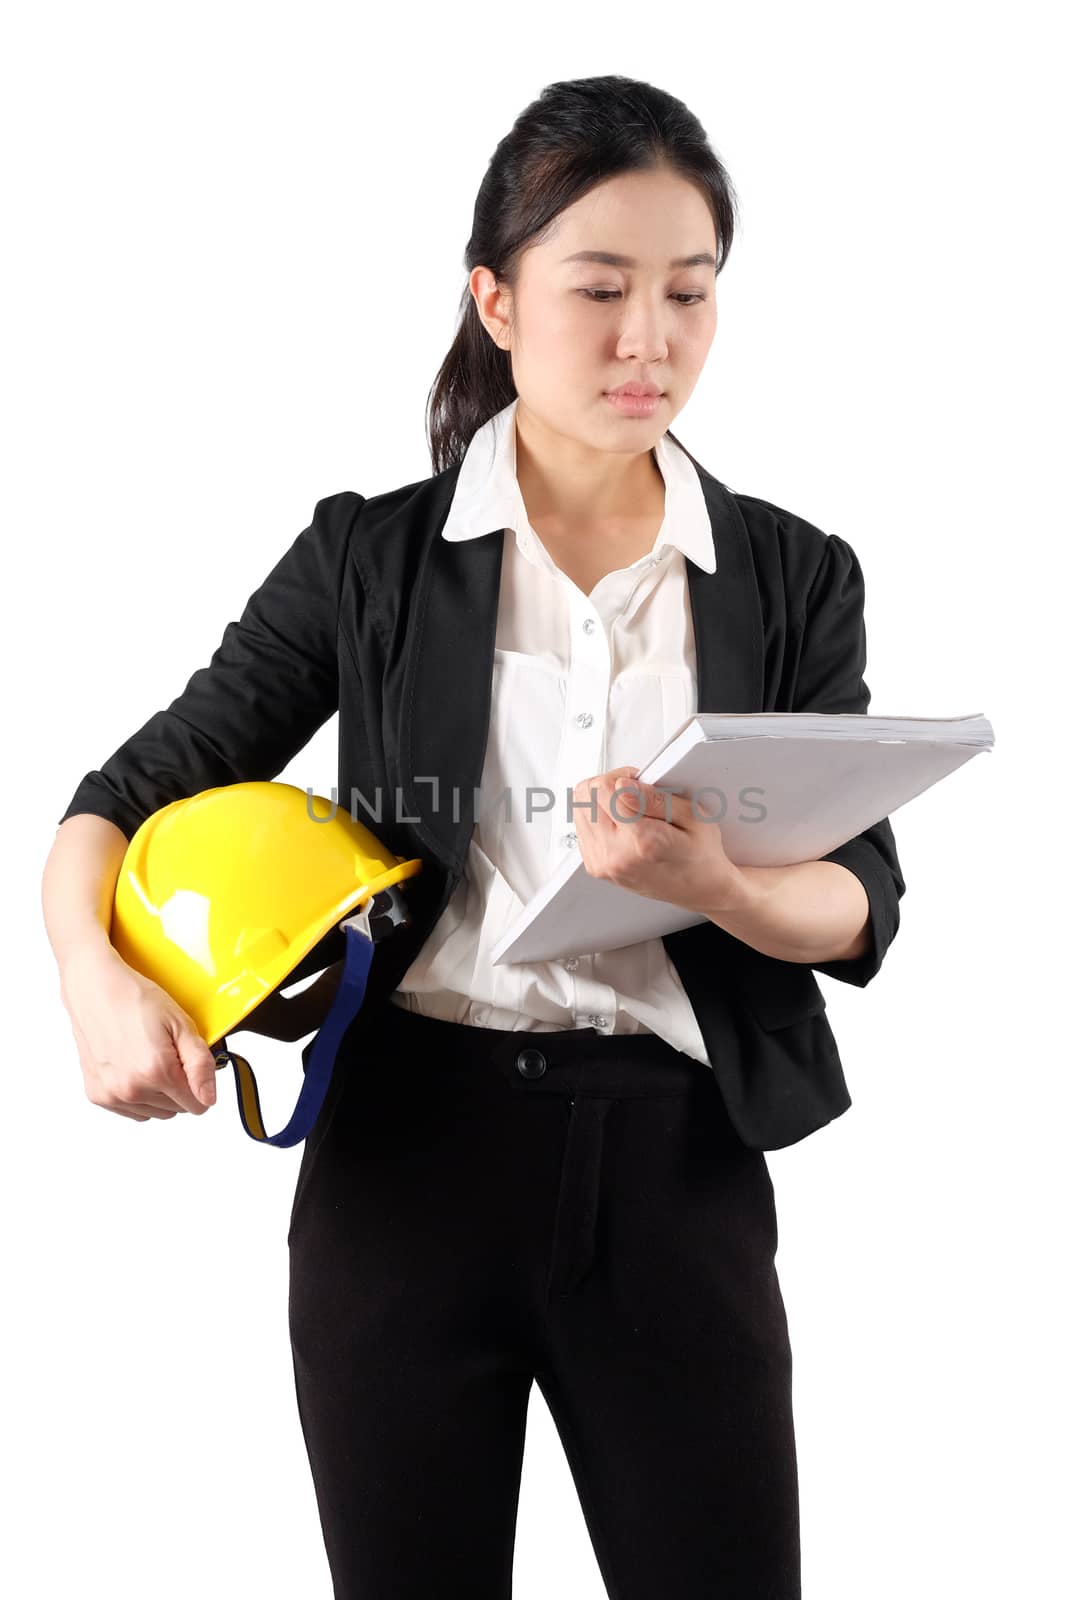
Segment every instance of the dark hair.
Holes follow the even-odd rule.
[[[668,168],[702,188],[713,216],[717,238],[717,271],[724,266],[732,243],[737,202],[731,179],[709,143],[701,123],[679,99],[647,83],[615,74],[551,83],[518,117],[509,133],[497,145],[475,200],[472,232],[463,254],[467,277],[477,264],[490,268],[499,283],[514,283],[520,253],[542,237],[558,214],[602,182],[622,172]],[[467,281],[462,293],[458,332],[434,379],[428,403],[429,437],[434,475],[461,460],[476,430],[516,398],[509,351],[499,348],[483,324]]]

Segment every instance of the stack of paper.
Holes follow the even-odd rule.
[[[698,814],[719,825],[726,854],[739,865],[780,865],[818,859],[908,802],[995,743],[991,725],[980,713],[958,718],[917,718],[815,713],[697,714],[683,724],[638,774],[642,783],[668,788],[694,802]],[[612,949],[707,921],[704,916],[588,876],[578,849],[541,888],[493,950],[493,964],[556,959]]]

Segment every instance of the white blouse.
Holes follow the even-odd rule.
[[[653,1032],[696,1060],[711,1065],[691,1004],[660,937],[611,951],[562,960],[490,965],[490,952],[519,912],[579,840],[567,796],[580,781],[622,764],[643,765],[697,708],[695,646],[684,557],[712,573],[716,562],[710,519],[696,468],[665,434],[653,448],[665,485],[665,516],[650,555],[602,577],[588,596],[556,566],[527,519],[515,469],[515,400],[486,422],[473,437],[463,459],[442,537],[458,541],[505,528],[488,742],[480,786],[480,805],[461,879],[442,915],[391,997],[394,1003],[436,1018],[497,1029],[538,1031],[592,1026],[601,1034]]]

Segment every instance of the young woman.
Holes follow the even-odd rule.
[[[460,327],[432,390],[432,476],[381,496],[330,496],[178,699],[83,780],[67,809],[46,872],[45,913],[91,1099],[135,1120],[204,1110],[215,1063],[178,1008],[121,963],[106,938],[111,895],[128,836],[158,805],[216,784],[275,775],[339,708],[340,798],[385,794],[384,842],[426,864],[410,885],[414,926],[385,945],[300,1166],[290,1226],[290,1321],[296,1390],[336,1595],[502,1600],[509,1592],[528,1397],[536,1381],[557,1423],[611,1600],[692,1600],[710,1594],[789,1600],[801,1593],[798,1493],[789,1334],[775,1266],[778,1219],[764,1151],[802,1139],[850,1104],[814,970],[865,986],[896,933],[903,882],[887,820],[818,861],[779,869],[740,868],[725,855],[719,830],[681,798],[625,783],[694,710],[866,711],[862,573],[850,545],[778,506],[728,489],[681,446],[668,427],[695,388],[716,332],[715,287],[734,233],[733,188],[695,116],[665,91],[606,76],[550,85],[498,145],[476,199]],[[515,912],[575,847],[594,876],[703,912],[705,921],[666,938],[555,962],[492,966],[491,950]]]

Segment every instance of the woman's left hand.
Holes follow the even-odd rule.
[[[681,795],[639,782],[635,766],[618,767],[573,786],[574,821],[586,871],[593,877],[606,879],[634,892],[709,916],[716,911],[733,911],[747,904],[751,894],[742,870],[725,854],[719,825],[693,809],[692,803]],[[596,794],[595,820],[589,805]]]

